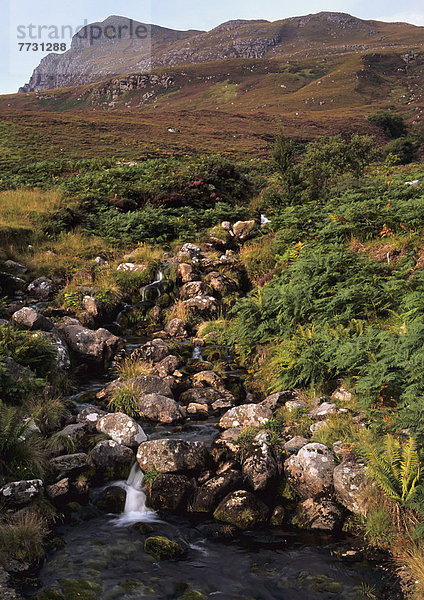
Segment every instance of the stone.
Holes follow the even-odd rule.
[[[234,525],[240,529],[247,529],[264,524],[267,520],[269,511],[267,506],[258,498],[250,492],[242,490],[238,490],[228,494],[220,503],[214,512],[214,517],[216,520]]]
[[[254,491],[257,492],[266,490],[275,480],[278,474],[278,465],[272,449],[269,442],[269,434],[266,432],[261,432],[255,438],[243,462],[242,469],[242,473]]]
[[[203,371],[194,375],[192,379],[194,388],[198,387],[203,388],[211,387],[220,390],[226,389],[221,377],[218,376],[215,372],[211,371]]]
[[[95,499],[94,503],[97,507],[99,509],[107,513],[118,514],[123,513],[124,511],[126,500],[126,492],[122,487],[115,485],[107,487],[101,491],[99,496]]]
[[[200,247],[196,246],[195,244],[189,243],[185,243],[178,254],[179,256],[181,255],[182,257],[187,256],[191,259],[189,260],[195,260],[200,258],[201,251]]]
[[[274,508],[272,515],[271,514],[270,524],[274,526],[281,526],[284,522],[286,514],[285,508],[283,506],[279,505]]]
[[[86,360],[96,362],[99,366],[106,364],[112,360],[118,352],[122,350],[124,346],[122,340],[105,329],[101,328],[95,331],[84,327],[78,320],[68,317],[64,317],[63,321],[56,327],[64,337],[71,350],[76,353],[80,360]]]
[[[330,531],[334,531],[340,529],[342,523],[343,511],[337,504],[329,500],[317,500],[312,498],[308,498],[298,505],[294,521],[297,525],[303,528]]]
[[[326,419],[324,420],[318,421],[310,425],[310,432],[313,434],[320,430],[324,429],[328,427],[330,423],[330,420]]]
[[[337,500],[348,510],[355,514],[362,515],[366,514],[366,510],[369,497],[367,493],[372,484],[371,480],[367,473],[365,466],[362,464],[349,461],[344,461],[334,469],[333,476],[334,487]]]
[[[148,504],[155,510],[170,510],[174,512],[188,512],[189,501],[194,491],[193,483],[185,475],[164,473],[158,475],[152,484],[148,493]]]
[[[237,221],[233,226],[233,230],[234,234],[240,241],[244,241],[251,237],[252,232],[255,227],[255,223],[254,219],[249,221]]]
[[[211,404],[220,400],[224,400],[230,402],[232,407],[235,403],[235,399],[233,395],[226,390],[217,390],[214,388],[204,388],[201,387],[197,388],[191,388],[187,390],[180,395],[180,402],[189,403],[193,402],[201,404]]]
[[[221,418],[219,422],[219,427],[223,429],[242,427],[259,427],[272,418],[272,411],[264,406],[257,404],[247,404],[245,405],[235,407],[226,412]]]
[[[93,432],[96,431],[96,426],[99,419],[109,413],[95,406],[88,406],[80,411],[77,416],[77,422],[86,424],[88,429]]]
[[[54,285],[51,279],[45,277],[41,277],[36,279],[28,285],[27,290],[30,296],[38,300],[48,300],[54,293]]]
[[[334,454],[325,445],[318,443],[309,443],[301,448],[297,454],[292,456],[285,461],[284,466],[286,477],[293,488],[299,495],[303,499],[312,498],[332,492],[333,488],[333,473],[335,466]]]
[[[225,399],[219,399],[211,404],[211,407],[214,412],[217,412],[223,410],[227,410],[231,408],[234,404],[234,401]]]
[[[48,340],[55,348],[56,356],[56,363],[59,369],[67,370],[71,368],[71,360],[69,351],[67,345],[58,332],[54,330],[55,331],[46,331],[38,332],[33,336],[41,336]]]
[[[187,263],[179,263],[177,272],[177,276],[180,278],[182,283],[184,284],[193,281],[196,275],[195,275],[194,271],[193,266]]]
[[[84,423],[78,423],[74,424],[70,424],[58,432],[59,436],[67,437],[72,443],[75,448],[80,448],[85,445],[85,443],[87,440],[88,431],[88,426]]]
[[[35,331],[34,330],[48,331],[52,330],[54,326],[52,322],[34,309],[28,307],[24,307],[14,313],[11,318],[13,323],[19,327],[23,329]]]
[[[59,481],[67,477],[74,476],[90,466],[87,453],[75,453],[73,454],[63,455],[50,459],[49,464],[52,473],[56,476],[56,480]]]
[[[181,420],[182,416],[177,403],[171,398],[155,393],[140,396],[137,402],[137,409],[141,418],[157,423],[169,424]]]
[[[332,400],[337,400],[341,402],[345,402],[347,403],[351,401],[353,396],[353,394],[348,390],[342,386],[340,386],[335,390],[331,396]]]
[[[290,390],[286,391],[277,392],[265,398],[260,404],[268,408],[274,412],[279,408],[289,401],[292,401],[296,399],[296,393]]]
[[[145,552],[152,555],[155,560],[174,559],[183,555],[184,551],[181,545],[163,536],[154,536],[146,539],[144,546]]]
[[[337,414],[337,405],[332,403],[324,402],[310,411],[309,416],[316,419],[321,419],[325,418],[330,415]]]
[[[147,437],[140,425],[135,420],[123,413],[112,413],[100,417],[97,421],[96,428],[98,432],[106,434],[113,440],[119,444],[130,447],[135,447],[147,439]]]
[[[39,495],[43,487],[43,482],[39,479],[31,479],[33,480],[16,481],[8,483],[0,488],[0,500],[11,506],[21,507],[26,505]]]
[[[104,309],[104,305],[99,299],[94,296],[90,295],[83,296],[83,307],[86,312],[90,315],[95,318],[99,317],[102,313]]]
[[[125,384],[129,386],[135,393],[141,396],[152,394],[157,394],[171,398],[173,398],[173,394],[169,383],[166,379],[155,376],[139,376],[123,382],[119,379],[111,382],[96,394],[96,398],[100,401],[108,404],[116,391]]]
[[[157,372],[160,377],[165,377],[174,373],[181,365],[181,361],[177,356],[173,355],[169,355],[158,363],[155,366]]]
[[[284,450],[290,454],[294,454],[298,452],[301,448],[308,444],[308,439],[305,438],[301,436],[296,436],[287,441],[284,445]]]
[[[205,295],[201,295],[188,299],[183,302],[184,306],[201,315],[207,314],[208,315],[215,315],[218,311],[218,305],[216,300],[213,296]]]
[[[228,221],[224,221],[221,223],[221,227],[226,231],[232,231],[232,227],[230,222]]]
[[[134,460],[134,455],[132,450],[128,447],[120,444],[113,440],[107,440],[99,442],[90,452],[89,457],[90,461],[101,471],[100,475],[104,478],[121,477],[126,479],[129,473]]]
[[[213,512],[222,499],[231,492],[240,488],[242,484],[241,472],[231,469],[229,469],[221,475],[209,479],[196,490],[192,510],[195,512]]]
[[[15,261],[9,259],[4,262],[4,265],[8,270],[10,272],[17,276],[26,274],[28,272],[28,268],[25,266]]]
[[[69,478],[66,477],[51,485],[46,486],[46,494],[48,498],[52,501],[54,501],[61,497],[66,496],[69,492]]]
[[[301,400],[289,400],[284,405],[286,409],[290,412],[292,412],[296,410],[306,410],[308,407],[307,403]]]
[[[190,403],[187,407],[187,415],[191,415],[200,418],[204,419],[208,418],[209,414],[209,408],[207,404]]]
[[[214,291],[221,295],[221,296],[237,290],[238,284],[234,280],[227,276],[217,271],[213,271],[208,273],[204,280]]]
[[[187,333],[184,321],[178,318],[174,318],[166,325],[165,330],[170,337],[186,337]]]
[[[154,363],[158,363],[167,357],[170,353],[169,347],[165,341],[161,339],[154,339],[146,343],[134,350],[131,355],[131,359],[138,359],[147,362]]]
[[[209,289],[207,285],[201,281],[193,281],[187,283],[183,285],[179,292],[180,299],[186,300],[198,296],[206,295],[209,293]]]
[[[199,473],[205,470],[208,464],[209,458],[209,454],[205,445],[201,442],[195,442],[173,439],[162,439],[160,440],[153,440],[142,443],[139,447],[137,453],[137,460],[143,472],[154,470],[154,469],[161,473],[186,473],[188,474]]]
[[[140,273],[145,271],[147,267],[147,265],[143,264],[127,262],[118,265],[117,270],[118,271],[125,271],[129,272]]]

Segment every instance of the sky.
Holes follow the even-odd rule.
[[[177,29],[197,29],[208,30],[227,20],[240,18],[247,19],[266,19],[270,21],[324,11],[346,12],[360,18],[390,21],[402,21],[424,26],[424,5],[422,0],[409,0],[408,4],[403,6],[396,0],[299,0],[295,3],[275,0],[216,0],[209,2],[198,0],[46,0],[45,0],[0,0],[1,17],[0,26],[0,94],[13,93],[23,84],[28,81],[33,70],[48,52],[41,49],[37,51],[19,51],[18,27],[27,34],[29,25],[43,26],[55,26],[61,30],[63,26],[67,26],[65,38],[60,40],[70,46],[70,32],[85,24],[104,20],[107,16],[115,14],[129,17],[135,20]],[[47,37],[36,41],[51,42]]]

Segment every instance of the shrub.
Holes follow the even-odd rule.
[[[391,138],[398,138],[406,134],[406,125],[403,117],[398,114],[385,111],[379,111],[367,117],[369,122],[383,130],[385,134]]]
[[[390,155],[394,156],[394,164],[399,164],[403,165],[408,164],[416,160],[419,145],[409,138],[405,137],[401,137],[390,141],[384,148],[384,154],[386,157]]]
[[[24,562],[32,563],[44,557],[44,552],[43,541],[48,532],[47,520],[34,509],[24,509],[0,520],[0,562],[8,558],[12,558]]]

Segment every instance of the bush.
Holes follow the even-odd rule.
[[[385,111],[379,111],[367,117],[370,123],[383,130],[386,135],[391,138],[398,138],[406,134],[406,125],[403,117],[398,114]]]
[[[404,165],[413,162],[417,157],[417,153],[419,146],[415,141],[409,138],[405,137],[401,137],[393,140],[388,143],[384,148],[384,154],[387,158],[387,156],[392,155],[395,160],[395,164],[400,164]]]

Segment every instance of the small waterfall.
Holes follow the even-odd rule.
[[[261,213],[261,227],[265,226],[266,224],[270,223],[270,220],[266,217],[264,213]]]
[[[196,346],[196,347],[193,348],[192,359],[199,360],[203,361],[203,355],[202,350],[201,348]]]
[[[126,501],[124,511],[115,523],[118,525],[123,525],[143,521],[151,521],[156,520],[156,514],[153,510],[146,507],[146,495],[144,491],[144,475],[137,462],[132,468],[127,481],[118,484],[126,490]]]
[[[155,276],[155,280],[151,283],[145,286],[140,289],[140,294],[142,302],[146,302],[146,298],[147,292],[151,289],[155,289],[157,294],[158,299],[162,294],[162,286],[160,285],[164,277],[164,273],[161,267],[157,272]]]

